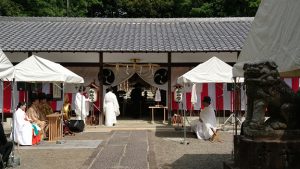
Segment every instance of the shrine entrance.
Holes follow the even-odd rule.
[[[155,104],[155,99],[154,101],[155,93],[157,88],[152,86],[146,82],[136,73],[127,80],[120,84],[116,86],[114,86],[114,92],[116,93],[120,107],[120,115],[117,119],[143,119],[148,120],[150,119],[149,106],[154,106]],[[161,104],[165,105],[166,103],[166,91],[162,90],[161,91],[161,100],[162,98]]]

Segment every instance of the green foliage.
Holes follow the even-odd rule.
[[[21,12],[22,8],[23,7],[18,4],[10,0],[0,0],[0,16],[19,16]]]
[[[192,17],[200,17],[198,16],[205,17],[209,17],[214,15],[213,4],[209,3],[203,3],[200,7],[196,8],[192,8],[190,13]]]
[[[151,17],[168,18],[173,16],[172,12],[174,4],[173,0],[152,0],[151,6],[150,6],[152,9],[152,15]]]
[[[239,16],[254,16],[261,0],[0,0],[0,15],[9,16],[53,16],[60,17],[64,16],[75,17],[129,17],[133,18],[148,17],[203,17],[216,17]]]
[[[260,3],[260,0],[224,0],[224,7],[226,10],[226,16],[254,16]]]
[[[173,15],[171,16],[175,17],[173,16],[180,17],[189,17],[190,15],[190,11],[192,3],[191,0],[173,0],[174,4],[173,2]]]

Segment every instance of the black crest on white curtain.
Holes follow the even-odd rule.
[[[115,76],[112,70],[110,69],[103,69],[103,78],[102,76],[103,84],[106,85],[110,85],[114,82],[115,78]],[[100,74],[99,72],[98,75],[98,79],[101,79]]]
[[[161,85],[165,84],[168,80],[168,71],[165,69],[160,69],[156,71],[154,75],[154,82],[159,85]]]

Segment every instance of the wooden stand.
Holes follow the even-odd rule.
[[[47,115],[46,117],[48,118],[49,128],[49,141],[56,141],[62,138],[62,132],[61,117],[62,117],[61,114],[55,113],[53,114]]]
[[[164,109],[164,119],[163,123],[165,123],[165,117],[166,109],[169,108],[164,106],[160,105],[162,106],[158,105],[160,106],[149,106],[149,109],[152,109],[151,114],[152,112],[152,114],[151,118],[152,116],[151,123],[154,124],[154,109]]]

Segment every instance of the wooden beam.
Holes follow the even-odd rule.
[[[103,52],[100,52],[99,55],[99,73],[98,75],[99,79],[98,77],[99,83],[99,97],[98,95],[99,99],[98,98],[99,102],[99,110],[100,108],[99,117],[99,125],[100,125],[104,124],[104,120],[103,107],[103,77],[102,79],[103,75]]]
[[[171,56],[171,52],[168,52],[168,61],[167,65],[168,71],[168,124],[171,125],[171,121],[172,105],[172,98],[171,83],[171,69],[172,65],[171,62],[172,64]]]

